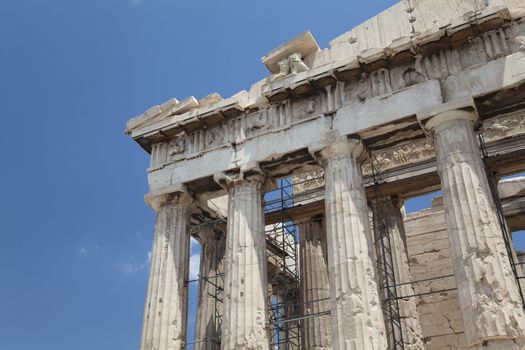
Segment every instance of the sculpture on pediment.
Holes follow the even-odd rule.
[[[295,74],[303,72],[310,70],[309,69],[303,61],[302,59],[302,55],[299,53],[294,53],[289,57],[291,70],[291,74]]]
[[[288,75],[290,71],[290,65],[289,58],[286,58],[281,60],[277,63],[279,68],[279,73],[278,73],[272,78],[275,79],[273,80],[282,78]]]
[[[303,62],[301,53],[294,53],[288,57],[280,60],[277,64],[279,68],[279,73],[275,74],[272,78],[272,80],[275,80],[283,78],[291,74],[297,74],[309,70],[308,66]]]
[[[521,51],[525,51],[525,36],[517,36],[515,39],[516,42],[520,45],[519,50]]]

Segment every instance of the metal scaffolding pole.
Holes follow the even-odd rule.
[[[500,198],[499,194],[497,173],[492,171],[488,162],[489,156],[485,141],[484,134],[480,132],[478,135],[482,156],[485,166],[489,185],[492,197],[496,207],[497,217],[503,236],[504,241],[512,271],[517,282],[519,292],[523,307],[525,310],[525,298],[523,289],[520,280],[525,277],[520,275],[518,271],[518,266],[523,265],[517,260],[513,246],[511,233],[509,232]]]
[[[372,216],[372,229],[376,237],[374,244],[376,249],[377,266],[379,277],[383,312],[385,316],[385,323],[390,350],[403,350],[404,346],[399,303],[399,297],[397,292],[396,275],[393,259],[393,252],[388,222],[386,221],[387,215],[383,210],[383,206],[379,203],[383,197],[380,192],[379,186],[383,183],[377,160],[370,151],[369,155],[372,160],[371,164],[372,176],[371,180],[374,194],[374,198],[371,202]]]

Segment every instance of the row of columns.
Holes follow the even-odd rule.
[[[326,233],[319,219],[300,224],[301,293],[306,313],[313,314],[327,308],[331,310],[331,321],[326,317],[304,319],[303,324],[305,349],[383,350],[388,347],[377,272],[375,266],[375,254],[361,169],[361,163],[364,152],[362,142],[344,137],[310,150],[325,169],[325,209]],[[472,111],[456,110],[438,114],[424,124],[433,137],[444,198],[446,220],[467,344],[470,348],[497,349],[522,349],[525,335],[525,317],[498,221],[474,131],[476,116]],[[201,276],[212,276],[224,271],[224,294],[221,350],[269,349],[267,306],[267,282],[264,225],[262,198],[265,179],[259,171],[233,177],[221,176],[215,179],[228,189],[229,199],[227,233],[222,267],[210,262],[210,249],[204,246]],[[153,202],[157,217],[141,344],[141,350],[181,349],[184,345],[186,310],[186,288],[189,242],[189,197],[181,194],[160,197]],[[398,203],[394,199],[380,202],[389,218],[388,223],[395,254],[392,258],[401,282],[410,282],[402,217]],[[400,301],[404,340],[408,349],[425,349],[414,298]],[[201,338],[210,327],[218,333],[217,324],[210,319],[210,306],[203,298],[206,292],[201,285],[197,323]],[[401,290],[403,295],[414,294],[411,285],[406,283]],[[209,341],[198,349],[215,349]],[[328,299],[318,305],[311,302]]]

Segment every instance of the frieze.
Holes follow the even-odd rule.
[[[431,159],[435,157],[435,150],[433,144],[427,139],[420,140],[406,143],[387,149],[372,152],[372,158],[363,163],[362,170],[364,175],[372,175],[372,163],[376,168],[376,170],[382,172],[409,164],[416,163]]]
[[[485,141],[489,142],[520,135],[525,134],[525,111],[522,110],[514,113],[490,119],[483,122],[483,130],[485,137]]]
[[[291,178],[293,192],[295,195],[324,187],[324,170],[321,168],[300,174],[292,175],[292,180]]]
[[[189,157],[194,157],[203,152],[228,145],[242,143],[247,139],[257,137],[262,134],[290,126],[301,120],[334,113],[339,109],[353,103],[363,103],[372,98],[394,93],[402,89],[422,83],[429,79],[445,79],[450,75],[480,64],[503,57],[525,47],[525,37],[517,35],[517,28],[507,27],[490,31],[474,37],[462,47],[443,49],[421,56],[416,54],[411,62],[398,66],[377,69],[371,72],[364,71],[348,81],[338,81],[306,95],[298,96],[269,104],[224,120],[214,125],[206,125],[201,129],[179,134],[173,139],[154,143],[151,150],[151,169]],[[433,157],[433,149],[421,148],[419,144],[414,148],[407,145],[400,149],[383,151],[375,154],[376,160],[380,166],[381,170],[385,170]],[[483,123],[487,142],[524,133],[524,114],[494,118]],[[161,108],[172,111],[175,102],[171,101]],[[371,170],[370,164],[365,164],[363,169],[365,174],[369,174]],[[218,96],[212,96],[209,103],[221,100]],[[156,119],[155,112],[150,117]],[[144,123],[142,119],[136,122]]]

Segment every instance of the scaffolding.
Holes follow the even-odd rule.
[[[198,233],[203,227],[212,228],[214,232],[214,236],[212,240],[213,251],[214,253],[213,259],[217,265],[217,271],[209,276],[202,276],[198,274],[196,279],[188,280],[186,284],[187,289],[191,283],[197,283],[199,289],[206,288],[200,284],[207,284],[211,287],[211,291],[208,290],[207,295],[213,299],[213,321],[211,325],[207,327],[206,333],[202,339],[195,339],[191,342],[187,342],[183,345],[185,349],[190,346],[193,347],[197,344],[205,343],[204,348],[211,350],[220,350],[221,346],[221,335],[220,331],[222,323],[223,313],[224,287],[224,273],[220,267],[223,257],[223,246],[224,242],[222,236],[224,235],[222,227],[226,225],[226,218],[211,219],[203,217],[199,217],[200,224],[192,226],[190,233],[192,236]]]
[[[370,203],[371,211],[371,220],[370,224],[375,236],[374,245],[376,253],[377,268],[380,282],[379,286],[383,312],[385,317],[385,323],[387,334],[389,350],[396,350],[405,349],[402,318],[399,301],[415,298],[422,300],[423,297],[434,295],[442,295],[457,290],[454,279],[455,275],[451,274],[410,281],[399,281],[397,277],[397,272],[394,266],[393,259],[395,252],[393,248],[391,234],[389,230],[389,226],[386,220],[388,214],[384,212],[383,207],[380,202],[384,197],[381,193],[380,187],[384,182],[382,174],[379,166],[380,162],[374,156],[370,151],[369,156],[371,160],[371,168],[372,172],[371,176],[367,177],[365,185],[372,190],[373,198]],[[444,280],[449,278],[454,287],[450,288],[433,289],[430,284],[435,281]],[[414,293],[409,295],[403,294],[402,287],[411,285]],[[417,292],[420,284],[428,284],[430,290]]]
[[[266,244],[267,260],[270,267],[268,273],[268,286],[269,324],[272,346],[277,349],[294,350],[300,348],[301,340],[300,326],[299,322],[288,322],[286,321],[297,317],[299,309],[299,278],[297,253],[298,241],[298,229],[295,223],[290,219],[283,222],[279,222],[266,226]],[[264,194],[264,212],[268,213],[284,210],[294,205],[292,184],[289,178],[285,178],[276,180],[276,188]]]
[[[388,214],[384,212],[383,207],[380,202],[383,198],[380,192],[380,186],[383,182],[377,160],[370,151],[369,156],[372,160],[371,165],[372,174],[371,179],[374,193],[374,197],[371,203],[372,215],[371,225],[373,233],[375,236],[374,246],[376,251],[377,267],[380,282],[379,289],[381,291],[382,307],[385,318],[385,323],[390,350],[404,350],[404,345],[398,294],[398,286],[396,282],[396,273],[393,260],[393,253],[391,236],[387,219]]]
[[[495,204],[497,217],[502,234],[512,271],[517,283],[519,293],[524,310],[525,308],[525,298],[523,288],[521,281],[525,276],[520,275],[519,270],[521,270],[521,266],[525,264],[518,261],[514,247],[513,249],[512,237],[507,225],[499,194],[498,185],[498,177],[496,172],[493,172],[488,161],[489,159],[489,155],[483,132],[478,133],[479,144],[485,167],[492,198]]]
[[[269,331],[271,335],[271,345],[274,349],[299,350],[302,345],[301,324],[304,320],[329,315],[331,310],[308,313],[306,305],[302,302],[300,295],[300,274],[298,260],[298,251],[300,231],[298,225],[291,217],[289,213],[303,205],[324,200],[324,177],[322,174],[301,180],[288,178],[278,179],[274,188],[264,194],[264,215],[277,215],[278,222],[265,226],[267,259],[269,263],[268,276],[268,307]],[[433,295],[444,295],[450,292],[457,291],[454,274],[450,274],[410,281],[399,281],[393,258],[395,253],[386,213],[379,202],[385,198],[381,193],[381,187],[385,182],[379,166],[379,162],[370,152],[371,166],[371,175],[365,177],[365,184],[372,195],[370,202],[371,216],[370,226],[375,234],[374,245],[376,256],[376,263],[380,283],[379,287],[389,344],[389,350],[400,350],[405,348],[402,310],[400,308],[400,300],[425,297]],[[497,190],[496,176],[487,169],[491,189],[497,209],[499,221],[503,231],[505,243],[516,279],[524,279],[525,276],[518,276],[518,265],[522,264],[516,261]],[[215,276],[203,277],[188,282],[195,282],[201,280],[205,283],[212,283],[214,292],[212,297],[216,300],[215,321],[219,330],[222,317],[220,304],[222,303],[222,280],[225,276],[221,273]],[[216,350],[220,348],[220,334],[206,334],[205,339],[196,340],[188,345],[205,341],[212,342]],[[435,289],[430,285],[435,281],[442,281],[449,278],[450,283],[446,283],[450,288]],[[224,225],[224,218],[201,223],[196,229],[203,225]],[[485,163],[489,155],[480,133],[480,145]],[[411,295],[403,294],[402,286],[412,285],[414,291]],[[311,304],[326,301],[325,299],[310,301]],[[520,283],[520,296],[524,298]]]

